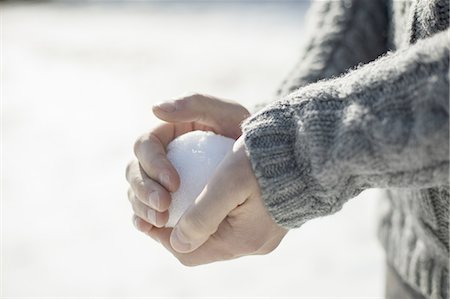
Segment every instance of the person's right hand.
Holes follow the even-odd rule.
[[[167,122],[154,128],[148,133],[141,136],[134,145],[134,151],[137,159],[128,164],[126,174],[130,187],[128,191],[128,197],[132,205],[135,214],[134,222],[138,230],[142,231],[151,236],[150,231],[153,226],[162,227],[168,222],[168,210],[171,199],[170,192],[174,192],[179,188],[180,180],[178,174],[166,157],[166,147],[175,138],[190,131],[199,130],[211,131],[237,140],[242,133],[240,127],[241,122],[250,115],[247,109],[239,104],[200,94],[194,94],[173,101],[161,103],[153,107],[153,113],[160,119]]]

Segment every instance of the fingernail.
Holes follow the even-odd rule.
[[[172,101],[168,102],[164,102],[156,104],[155,106],[164,111],[168,113],[174,112],[176,109],[175,103]]]
[[[134,225],[137,230],[140,230],[138,223],[138,218],[135,216],[134,215],[132,220]]]
[[[170,179],[168,174],[160,174],[160,182],[164,187],[168,188],[168,187],[170,184]]]
[[[184,234],[177,228],[175,228],[173,233],[172,236],[173,236],[172,240],[172,244],[174,248],[178,251],[188,251],[191,249],[191,245],[188,241]]]
[[[159,195],[157,191],[154,191],[150,193],[149,198],[149,204],[154,208],[157,210],[161,209],[160,208],[160,200]]]
[[[148,209],[147,212],[147,218],[151,224],[156,225],[156,211],[152,209]]]

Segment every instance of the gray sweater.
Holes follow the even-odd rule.
[[[307,22],[309,33],[298,64],[283,85],[276,100],[246,120],[243,126],[246,147],[266,205],[275,222],[286,228],[297,228],[310,219],[331,214],[340,210],[345,202],[365,189],[374,187],[387,189],[385,201],[386,207],[380,221],[379,235],[386,252],[387,259],[407,284],[427,298],[448,298],[449,292],[449,117],[449,2],[445,0],[421,0],[403,1],[381,0],[350,0],[346,1],[322,1],[313,3]]]

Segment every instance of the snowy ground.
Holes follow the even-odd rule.
[[[253,3],[142,4],[85,5],[73,4],[2,4],[3,73],[2,158],[2,293],[3,297],[20,296],[141,296],[145,297],[162,296],[263,296],[267,297],[300,296],[347,298],[381,297],[383,293],[383,255],[375,237],[376,192],[369,192],[347,204],[340,214],[310,222],[300,229],[289,233],[278,249],[268,256],[251,257],[193,268],[185,268],[160,246],[134,229],[131,223],[131,210],[126,198],[125,165],[132,156],[132,145],[135,138],[156,123],[150,112],[153,103],[190,91],[198,91],[241,101],[247,107],[269,98],[295,61],[304,35],[302,25],[306,2],[289,2],[260,5]]]

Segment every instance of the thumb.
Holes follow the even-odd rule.
[[[172,232],[170,240],[173,249],[181,253],[185,253],[192,252],[206,242],[210,236],[216,232],[220,224],[231,211],[244,201],[246,197],[244,191],[239,188],[241,176],[236,173],[236,169],[233,167],[233,163],[228,162],[233,159],[233,153],[230,153],[219,166],[211,179],[196,200],[193,206],[191,206],[181,218]]]
[[[240,126],[241,121],[249,116],[249,112],[244,107],[236,103],[226,101],[210,96],[199,94],[194,94],[174,100],[160,103],[154,106],[152,110],[155,115],[162,120],[173,123],[180,122],[195,122],[209,127],[218,133],[236,139],[241,135]]]

